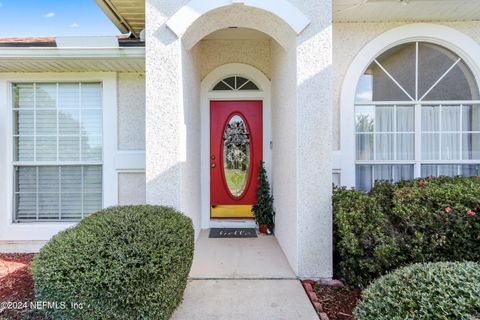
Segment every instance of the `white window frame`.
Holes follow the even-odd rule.
[[[341,165],[342,171],[341,184],[350,187],[356,187],[356,159],[355,98],[357,85],[366,68],[382,53],[398,45],[411,42],[430,42],[446,48],[454,52],[463,60],[473,73],[478,86],[480,78],[480,56],[473,54],[480,51],[480,45],[464,34],[452,28],[433,24],[416,23],[399,27],[383,33],[364,47],[355,58],[347,71],[342,88],[341,95]],[[404,164],[415,163],[414,176],[419,177],[421,173],[421,164],[426,164],[430,161],[421,161],[421,135],[415,134],[415,161],[394,161],[378,162],[374,164]],[[415,108],[415,132],[421,132],[421,104],[435,103],[435,101],[424,102],[418,103],[414,98]],[[436,160],[430,162],[437,164],[459,164],[478,163],[478,160],[468,161],[456,161]],[[460,101],[464,104],[472,102],[480,103],[480,101]],[[397,102],[391,104],[407,104],[408,101]],[[456,101],[448,101],[448,104],[455,104]],[[366,160],[365,164],[373,164],[372,162]],[[376,103],[367,103],[371,105]]]
[[[103,208],[118,204],[117,172],[115,166],[117,147],[117,77],[115,72],[86,72],[82,73],[10,73],[0,74],[0,118],[5,120],[0,122],[0,145],[5,146],[0,155],[0,175],[6,179],[0,179],[0,240],[47,240],[60,231],[76,224],[76,222],[58,221],[26,222],[14,223],[14,183],[13,138],[13,115],[12,108],[13,104],[12,87],[14,83],[33,82],[37,83],[46,82],[97,82],[102,83],[103,135],[102,188]]]

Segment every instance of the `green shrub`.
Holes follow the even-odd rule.
[[[386,228],[387,224],[385,215],[376,199],[360,192],[339,187],[333,194],[334,228],[334,261],[336,276],[345,279],[349,284],[363,285],[371,281],[384,271],[391,269],[400,263],[399,258],[399,251],[394,240]]]
[[[394,193],[390,218],[396,229],[402,236],[398,243],[405,251],[410,262],[437,261],[480,261],[480,180],[476,178],[448,177],[439,178],[411,181],[398,184]],[[476,214],[471,216],[468,212]]]
[[[399,267],[416,262],[455,261],[480,261],[480,187],[480,180],[475,177],[470,178],[460,177],[438,177],[440,178],[410,180],[393,184],[378,182],[369,194],[343,188],[335,189],[333,198],[335,263],[338,274],[350,284],[363,287],[382,274]]]
[[[355,310],[354,314],[356,320],[366,320],[375,319],[379,320],[412,319],[463,319],[467,320],[480,318],[480,264],[471,262],[441,262],[435,263],[416,264],[399,269],[374,281],[362,294],[362,298]]]
[[[66,303],[66,308],[45,309],[46,313],[56,319],[168,319],[181,301],[186,284],[193,257],[194,243],[194,231],[190,219],[171,208],[155,206],[125,206],[111,208],[100,211],[82,220],[77,226],[66,230],[53,237],[34,258],[32,269],[35,285],[36,299],[42,301]],[[81,303],[83,308],[71,308],[69,303]]]

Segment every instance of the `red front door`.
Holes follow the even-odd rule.
[[[211,101],[210,106],[210,183],[211,217],[218,218],[252,218],[251,206],[255,203],[258,179],[259,164],[262,159],[263,138],[262,133],[262,101]]]

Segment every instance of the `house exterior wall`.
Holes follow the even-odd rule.
[[[180,100],[182,104],[180,111],[179,161],[181,168],[181,187],[180,210],[191,217],[197,236],[200,229],[201,219],[201,185],[200,170],[201,164],[200,149],[201,145],[200,140],[201,133],[200,128],[200,76],[198,69],[199,51],[195,48],[188,50],[183,45],[181,48],[181,58],[182,62],[181,69],[181,95]]]
[[[123,151],[130,150],[145,150],[145,75],[138,73],[121,73],[117,74],[118,84],[118,149]]]
[[[203,79],[212,71],[218,67],[230,63],[242,63],[250,65],[261,71],[271,80],[271,69],[270,56],[271,40],[237,40],[209,39],[200,41],[196,46],[200,56],[199,67],[200,78]]]
[[[195,50],[190,52],[166,26],[165,22],[187,1],[161,1],[151,0],[146,2],[146,64],[147,77],[146,88],[146,163],[147,203],[171,206],[182,211],[192,219],[197,235],[199,231],[201,218],[200,207],[200,172],[199,141],[200,137],[198,116],[199,112],[199,92],[200,80],[197,74],[195,64]]]
[[[331,209],[332,177],[331,157],[332,79],[332,1],[292,1],[292,3],[309,17],[310,24],[296,39],[296,70],[297,91],[296,96],[297,102],[296,109],[297,147],[295,151],[297,155],[296,167],[297,181],[297,206],[298,276],[303,277],[313,277],[328,278],[332,277],[332,213]]]
[[[118,109],[117,113],[118,133],[118,150],[134,158],[134,166],[129,168],[122,168],[118,175],[118,205],[125,205],[142,204],[146,203],[145,150],[145,74],[141,73],[117,73],[118,93]]]
[[[298,243],[297,236],[298,230],[290,226],[297,226],[297,216],[296,212],[297,200],[297,185],[291,182],[296,181],[296,168],[290,164],[295,163],[296,153],[296,129],[290,124],[296,121],[295,107],[296,103],[296,89],[295,36],[292,32],[290,48],[286,50],[277,43],[272,43],[272,127],[272,138],[273,142],[272,155],[272,187],[274,199],[274,208],[276,213],[275,226],[275,233],[280,245],[292,266],[298,266],[297,249]]]
[[[146,203],[146,188],[145,173],[125,172],[121,172],[118,176],[118,205],[137,205]]]

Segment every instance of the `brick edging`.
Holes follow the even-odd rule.
[[[338,280],[326,280],[322,279],[317,281],[311,280],[302,280],[301,282],[304,289],[314,308],[319,315],[321,320],[329,320],[328,315],[324,311],[322,305],[319,300],[315,292],[314,292],[312,284],[316,283],[317,284],[328,286],[333,286],[342,287],[344,286],[342,282]]]

